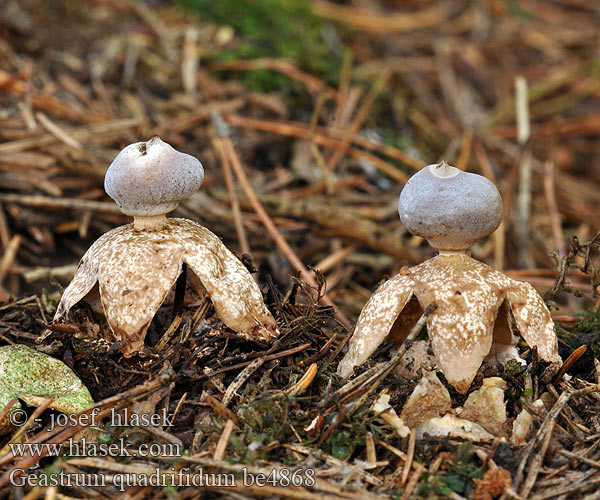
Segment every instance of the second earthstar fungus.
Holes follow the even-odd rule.
[[[245,266],[225,246],[217,236],[201,225],[190,220],[177,218],[167,219],[166,213],[175,209],[179,202],[198,190],[203,181],[204,171],[200,162],[194,157],[177,151],[158,137],[148,141],[131,144],[122,150],[109,167],[105,179],[105,190],[115,201],[123,213],[133,216],[135,222],[114,229],[101,236],[89,249],[82,258],[73,279],[62,295],[54,320],[63,320],[74,305],[88,295],[92,300],[97,283],[102,308],[111,329],[123,345],[122,349],[125,357],[133,356],[143,349],[145,334],[153,318],[175,283],[185,263],[201,284],[198,291],[209,296],[218,315],[225,325],[244,337],[267,340],[279,334],[275,320],[265,305],[259,287]]]
[[[498,227],[502,217],[502,202],[497,189],[490,181],[479,175],[464,172],[443,163],[427,166],[409,179],[400,196],[399,212],[402,222],[410,232],[424,238],[439,251],[438,255],[414,267],[405,269],[379,287],[362,310],[349,343],[349,350],[338,366],[338,374],[345,378],[351,375],[354,368],[365,362],[386,339],[401,344],[423,311],[434,301],[437,307],[427,320],[427,329],[436,362],[450,384],[459,392],[466,393],[485,357],[491,353],[499,358],[507,358],[506,353],[516,353],[510,322],[510,310],[520,333],[530,347],[536,347],[541,359],[551,362],[560,362],[556,334],[550,313],[541,297],[530,284],[514,280],[470,256],[468,248]]]

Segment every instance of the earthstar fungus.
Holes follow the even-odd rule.
[[[439,254],[417,266],[405,269],[379,287],[362,310],[349,343],[349,350],[338,366],[338,374],[345,378],[351,375],[354,368],[366,361],[386,338],[401,344],[422,311],[434,301],[438,308],[428,317],[427,328],[436,360],[449,383],[462,393],[467,391],[485,357],[489,354],[494,342],[495,352],[506,350],[514,344],[510,324],[510,308],[521,335],[530,347],[537,347],[539,356],[546,361],[559,362],[556,335],[550,313],[542,299],[530,284],[514,280],[469,256],[468,247],[497,229],[502,217],[502,201],[495,185],[482,176],[463,172],[442,162],[436,165],[429,165],[411,177],[402,191],[399,202],[399,214],[402,222],[409,231],[428,240],[429,244],[439,250]]]
[[[102,236],[93,244],[82,258],[72,281],[64,291],[55,316],[55,321],[64,319],[71,308],[93,290],[98,282],[101,303],[108,323],[117,338],[123,342],[123,354],[128,358],[143,348],[145,334],[153,318],[176,281],[185,263],[200,281],[203,289],[210,297],[217,313],[225,325],[245,338],[268,339],[279,334],[275,320],[264,304],[260,289],[246,268],[225,246],[218,237],[204,227],[190,220],[175,218],[167,219],[166,213],[175,209],[179,202],[200,188],[204,175],[203,167],[196,158],[177,151],[158,137],[148,141],[132,144],[123,149],[108,168],[105,179],[105,190],[115,201],[123,213],[133,216],[134,223],[113,229]]]

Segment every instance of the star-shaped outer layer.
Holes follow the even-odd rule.
[[[279,334],[275,320],[264,304],[259,287],[245,267],[225,246],[217,236],[202,226],[187,219],[167,219],[166,224],[154,229],[135,229],[133,224],[122,226],[107,232],[92,245],[83,257],[72,281],[64,291],[55,316],[55,321],[64,319],[71,307],[81,300],[98,282],[101,301],[109,325],[118,339],[123,342],[123,354],[128,358],[142,349],[146,330],[178,277],[183,261],[199,279],[210,297],[217,313],[226,326],[247,338],[269,339]]]
[[[415,312],[416,303],[409,300],[415,296],[422,311],[434,301],[438,307],[428,318],[427,329],[437,361],[447,380],[460,392],[466,393],[484,358],[489,352],[493,342],[510,344],[509,316],[504,301],[510,306],[519,331],[530,347],[537,346],[539,357],[548,361],[559,362],[556,334],[550,314],[541,297],[530,284],[516,281],[465,254],[453,254],[437,256],[402,272],[386,282],[375,292],[362,310],[349,344],[349,350],[338,366],[338,374],[347,378],[355,367],[363,363],[389,335],[397,342],[403,341],[418,316]]]

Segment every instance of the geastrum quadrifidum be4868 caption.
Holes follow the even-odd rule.
[[[203,167],[196,158],[178,151],[157,137],[148,141],[132,144],[123,149],[108,168],[105,179],[105,190],[115,201],[123,213],[134,217],[134,222],[107,232],[92,245],[83,257],[72,281],[64,291],[54,319],[63,320],[73,306],[91,292],[97,283],[102,307],[108,323],[116,338],[123,343],[123,354],[128,358],[143,349],[145,335],[150,323],[179,276],[183,263],[193,272],[212,301],[217,314],[225,325],[245,337],[267,340],[279,334],[276,322],[264,304],[260,289],[247,269],[225,246],[217,236],[204,227],[190,220],[177,218],[167,218],[165,214],[175,209],[180,202],[199,189],[204,177]]]
[[[495,230],[502,219],[502,201],[495,185],[482,176],[463,172],[444,163],[426,166],[408,181],[399,198],[399,212],[402,222],[411,233],[427,239],[430,245],[439,250],[438,255],[391,278],[378,289],[363,308],[349,343],[349,350],[338,366],[338,375],[349,377],[354,368],[367,360],[387,338],[401,344],[423,311],[434,301],[437,307],[427,320],[427,329],[437,363],[449,383],[461,393],[466,393],[485,357],[491,352],[497,354],[514,349],[514,340],[510,325],[510,310],[521,335],[530,347],[536,346],[541,359],[552,362],[560,362],[557,347],[557,339],[550,313],[541,297],[530,284],[513,280],[489,266],[472,258],[468,250],[472,245]]]

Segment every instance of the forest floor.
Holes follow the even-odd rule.
[[[148,456],[15,456],[0,449],[0,497],[5,498],[247,498],[340,499],[401,498],[551,499],[600,498],[600,368],[596,359],[600,349],[600,237],[600,170],[595,163],[600,154],[600,75],[598,10],[585,0],[510,2],[367,0],[337,3],[324,0],[182,1],[178,4],[116,0],[4,0],[0,10],[0,344],[26,344],[66,362],[89,389],[102,417],[126,408],[133,414],[169,414],[172,426],[108,427],[101,438],[106,443],[173,445],[184,453],[155,452]],[[472,247],[472,255],[513,278],[532,283],[548,302],[557,329],[564,370],[557,376],[522,343],[521,355],[531,361],[525,370],[482,369],[471,389],[480,388],[484,377],[498,376],[506,380],[507,430],[524,408],[534,416],[529,440],[518,447],[508,439],[475,440],[404,437],[374,404],[384,396],[398,413],[419,380],[393,372],[349,385],[335,374],[348,334],[363,305],[382,280],[436,254],[422,239],[410,235],[398,221],[397,200],[403,185],[420,167],[443,160],[461,169],[481,174],[496,183],[505,203],[501,228]],[[206,174],[203,187],[173,213],[210,227],[236,254],[248,253],[266,301],[282,333],[272,344],[246,341],[224,327],[210,307],[164,305],[149,329],[145,354],[124,359],[106,323],[82,304],[66,324],[52,325],[56,305],[86,249],[107,230],[131,222],[102,190],[106,168],[125,145],[155,136],[202,161]],[[235,484],[154,487],[141,485],[35,487],[15,485],[14,470],[40,468],[51,474],[149,475],[152,471],[233,475]],[[64,440],[81,429],[45,431],[51,410],[38,422],[29,421],[25,438],[38,444]],[[355,373],[375,373],[390,359],[388,343]],[[217,134],[210,116],[216,112],[229,127]],[[524,78],[529,88],[515,98],[515,81]],[[225,174],[233,165],[237,180],[229,190]],[[451,391],[455,407],[466,398]],[[254,195],[267,212],[257,211]],[[0,436],[3,448],[12,436]]]

